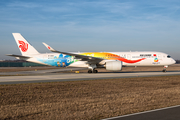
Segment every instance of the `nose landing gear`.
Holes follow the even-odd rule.
[[[166,72],[167,70],[165,69],[169,66],[164,66],[164,68],[162,72]]]

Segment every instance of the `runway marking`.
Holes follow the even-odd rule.
[[[158,109],[146,111],[137,113],[129,114],[115,117],[102,119],[103,120],[110,120],[114,119],[127,117],[132,116],[143,114],[148,113],[159,111],[164,110],[170,109],[178,107],[180,107],[180,105],[175,105],[177,106],[172,106]]]

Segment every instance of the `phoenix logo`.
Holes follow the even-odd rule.
[[[48,45],[48,49],[52,49],[49,47]]]
[[[26,52],[28,49],[28,44],[23,41],[18,40],[19,44],[20,44],[19,47],[20,49],[21,47],[22,52]]]

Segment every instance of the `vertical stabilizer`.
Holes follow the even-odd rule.
[[[21,53],[23,56],[27,56],[35,54],[39,54],[39,52],[32,46],[30,46],[32,45],[27,42],[29,41],[26,41],[24,37],[19,33],[12,33],[17,44],[19,49],[20,49]]]

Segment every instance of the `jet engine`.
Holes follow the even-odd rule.
[[[106,64],[106,70],[117,71],[118,71],[122,70],[122,62],[120,61],[107,61]]]

